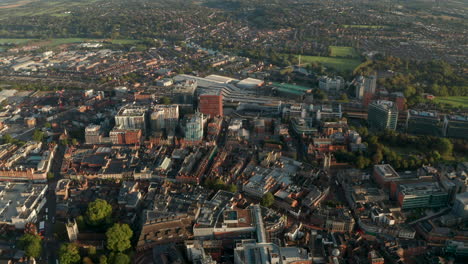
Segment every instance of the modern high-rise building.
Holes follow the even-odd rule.
[[[195,100],[195,96],[194,96],[196,88],[197,88],[197,82],[196,80],[188,79],[184,79],[178,81],[174,84],[171,92],[172,94],[173,102],[179,104],[194,104]]]
[[[98,144],[100,143],[102,138],[101,131],[101,126],[97,125],[90,125],[85,128],[85,143],[88,144]]]
[[[206,121],[206,119],[202,112],[196,112],[195,114],[187,119],[185,126],[185,141],[195,142],[200,141],[203,139],[204,128],[204,124]]]
[[[204,114],[209,115],[212,117],[219,116],[223,116],[223,97],[219,92],[217,93],[207,93],[199,95],[199,106],[200,112]]]
[[[397,125],[398,115],[398,110],[396,106],[393,102],[384,100],[373,101],[369,106],[368,111],[368,121],[370,128],[378,130],[382,130],[386,129],[395,130]]]
[[[376,91],[377,83],[377,77],[376,75],[372,75],[365,78],[365,92],[372,93],[373,95]]]
[[[375,93],[376,92],[377,82],[377,76],[373,75],[366,77],[362,76],[358,76],[353,82],[353,83],[355,87],[355,95],[357,99],[362,99],[364,98],[366,94],[371,95]]]
[[[444,121],[444,128],[447,137],[457,138],[468,139],[468,116],[456,115],[446,115]]]
[[[443,125],[441,118],[436,112],[410,110],[409,110],[407,114],[407,120],[406,122],[407,132],[413,134],[417,134],[437,136],[441,137],[444,136]]]
[[[452,213],[457,216],[462,218],[463,219],[468,219],[468,192],[463,192],[465,193],[460,193],[456,195],[453,207],[452,208]]]
[[[146,116],[147,108],[142,106],[127,104],[121,108],[115,117],[116,128],[123,129],[141,129],[144,134],[146,134]]]
[[[164,129],[168,132],[174,131],[178,123],[179,117],[179,105],[155,105],[152,112],[150,116],[150,123],[152,131],[160,131]]]

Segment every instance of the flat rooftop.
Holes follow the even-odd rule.
[[[400,187],[400,191],[405,195],[425,195],[444,192],[438,183],[430,182],[424,182],[420,183],[406,184],[401,184]]]
[[[413,116],[429,118],[438,118],[438,113],[435,111],[425,111],[409,110],[410,115]]]
[[[37,205],[37,200],[41,195],[45,195],[45,191],[47,190],[47,185],[45,184],[18,183],[6,182],[0,182],[0,222],[4,222],[11,223],[13,218],[27,218],[32,209],[33,211]],[[22,210],[19,208],[25,208]]]
[[[120,116],[140,116],[145,114],[146,110],[146,108],[142,106],[130,105],[124,105],[119,111],[117,115]]]

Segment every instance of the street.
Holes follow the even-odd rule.
[[[55,240],[54,233],[54,222],[56,211],[56,201],[55,190],[57,183],[57,181],[61,178],[60,173],[62,163],[65,150],[65,146],[59,145],[55,154],[51,170],[55,176],[54,178],[48,180],[48,188],[46,208],[48,208],[47,219],[49,220],[45,221],[45,226],[44,241],[42,258],[44,263],[56,264],[56,260],[58,257],[56,253],[58,251],[59,245],[58,241]]]

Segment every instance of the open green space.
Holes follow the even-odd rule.
[[[22,39],[6,38],[0,38],[0,45],[9,44],[23,44],[28,42],[34,39]]]
[[[303,64],[307,64],[318,63],[322,64],[326,67],[333,68],[339,71],[353,71],[357,66],[361,64],[361,60],[354,58],[339,58],[333,57],[313,56],[301,56],[301,63]]]
[[[78,38],[58,38],[56,39],[51,39],[50,43],[46,44],[46,46],[56,46],[66,44],[78,43],[93,42],[109,42],[113,44],[120,45],[129,44],[133,44],[139,42],[139,40],[125,39],[98,39]]]
[[[468,96],[449,96],[445,97],[436,97],[434,100],[435,102],[440,103],[449,104],[453,106],[458,107],[468,108]]]
[[[280,83],[274,82],[273,85],[278,91],[283,92],[299,95],[301,95],[311,90],[311,88],[303,86],[290,84],[284,83]]]
[[[7,44],[13,44],[20,45],[28,43],[32,43],[36,44],[40,46],[51,47],[57,46],[65,44],[81,43],[86,42],[109,42],[113,44],[120,45],[131,44],[135,44],[139,42],[139,40],[125,39],[99,39],[77,38],[56,38],[47,40],[29,39],[18,39],[0,38],[0,46]]]
[[[424,154],[424,152],[418,149],[412,147],[400,146],[389,146],[387,147],[394,151],[400,155],[404,156],[415,155],[420,155]]]
[[[119,45],[134,44],[139,42],[139,40],[127,39],[114,39],[109,41],[113,44]]]
[[[386,26],[378,25],[343,25],[344,28],[354,28],[371,29],[379,29],[386,28]]]
[[[359,54],[357,52],[353,47],[339,46],[330,46],[330,52],[332,57],[344,57],[359,58]]]
[[[60,16],[64,16],[69,14],[65,12],[72,12],[75,8],[88,5],[91,3],[98,1],[99,0],[87,0],[83,1],[32,1],[30,4],[26,1],[24,5],[14,6],[10,8],[6,8],[0,9],[0,20],[3,18],[25,16],[38,16],[43,15]]]

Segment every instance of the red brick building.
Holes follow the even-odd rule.
[[[137,144],[141,143],[142,136],[142,132],[141,129],[115,129],[110,132],[110,138],[112,143],[115,144]]]
[[[199,96],[199,106],[200,112],[204,114],[209,115],[212,117],[219,116],[223,116],[223,99],[222,95],[208,94],[203,94]]]

